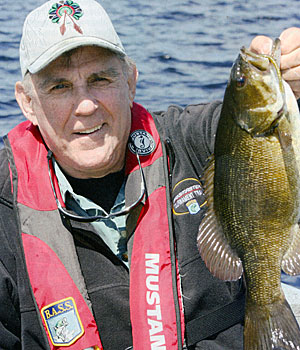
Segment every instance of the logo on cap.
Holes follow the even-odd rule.
[[[83,12],[79,5],[71,0],[64,0],[66,1],[61,1],[58,3],[53,4],[50,10],[49,11],[49,19],[54,23],[59,23],[61,19],[62,18],[63,18],[63,22],[60,27],[60,31],[63,36],[66,30],[67,19],[70,19],[72,23],[75,30],[81,34],[83,34],[82,30],[79,25],[75,23],[74,19],[78,20],[82,17],[83,13]]]

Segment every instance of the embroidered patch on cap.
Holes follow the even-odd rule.
[[[131,133],[130,138],[131,138],[131,142],[129,144],[129,148],[131,152],[135,154],[137,152],[139,155],[144,156],[151,154],[155,149],[156,145],[154,140],[151,134],[144,130],[135,130],[135,131]]]
[[[75,301],[72,297],[70,297],[65,299],[57,301],[42,308],[41,313],[46,325],[51,342],[55,346],[68,346],[72,344],[84,334],[84,330],[78,312]]]
[[[82,30],[79,26],[79,25],[75,23],[74,19],[78,20],[82,17],[83,13],[83,12],[79,5],[71,0],[64,0],[66,1],[61,1],[58,3],[53,4],[50,10],[49,11],[49,19],[54,23],[59,23],[61,18],[63,22],[60,27],[60,31],[63,36],[65,32],[67,24],[72,22],[73,26],[74,29],[78,32],[82,34],[83,34]]]

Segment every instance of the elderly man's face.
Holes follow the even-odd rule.
[[[34,90],[31,99],[32,114],[28,117],[34,124],[38,125],[45,142],[52,151],[56,159],[63,169],[72,176],[78,178],[101,177],[121,169],[124,163],[127,142],[131,125],[131,107],[134,96],[136,82],[134,77],[124,73],[124,65],[117,56],[107,50],[94,47],[84,47],[75,51],[69,58],[67,63],[65,57],[60,57],[40,72],[32,76]]]

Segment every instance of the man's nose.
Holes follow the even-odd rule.
[[[87,94],[81,94],[81,96],[77,96],[77,102],[76,100],[77,105],[75,109],[75,115],[78,116],[88,116],[93,114],[98,108],[98,104],[95,99]]]

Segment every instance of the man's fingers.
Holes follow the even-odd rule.
[[[300,82],[299,80],[295,80],[293,81],[287,81],[291,88],[297,100],[298,99],[300,98]]]
[[[280,66],[282,70],[287,70],[287,69],[299,66],[300,62],[300,47],[295,50],[287,54],[283,54],[281,57]]]
[[[291,27],[283,31],[280,36],[281,44],[281,50],[280,67],[282,72],[282,76],[284,80],[286,80],[291,87],[297,99],[300,98],[300,28],[295,27]],[[273,40],[266,36],[261,35],[255,37],[252,41],[249,48],[252,52],[259,54],[270,54],[272,49],[273,44]]]
[[[281,44],[281,51],[283,55],[289,54],[290,53],[300,47],[300,28],[295,27],[291,27],[283,31],[280,36]]]
[[[271,51],[273,43],[272,39],[266,36],[259,35],[261,36],[256,36],[252,41],[249,48],[252,52],[254,52],[258,54],[269,54]]]
[[[284,70],[281,71],[283,79],[289,82],[290,81],[295,81],[299,80],[300,82],[300,66],[298,66],[296,67]]]

